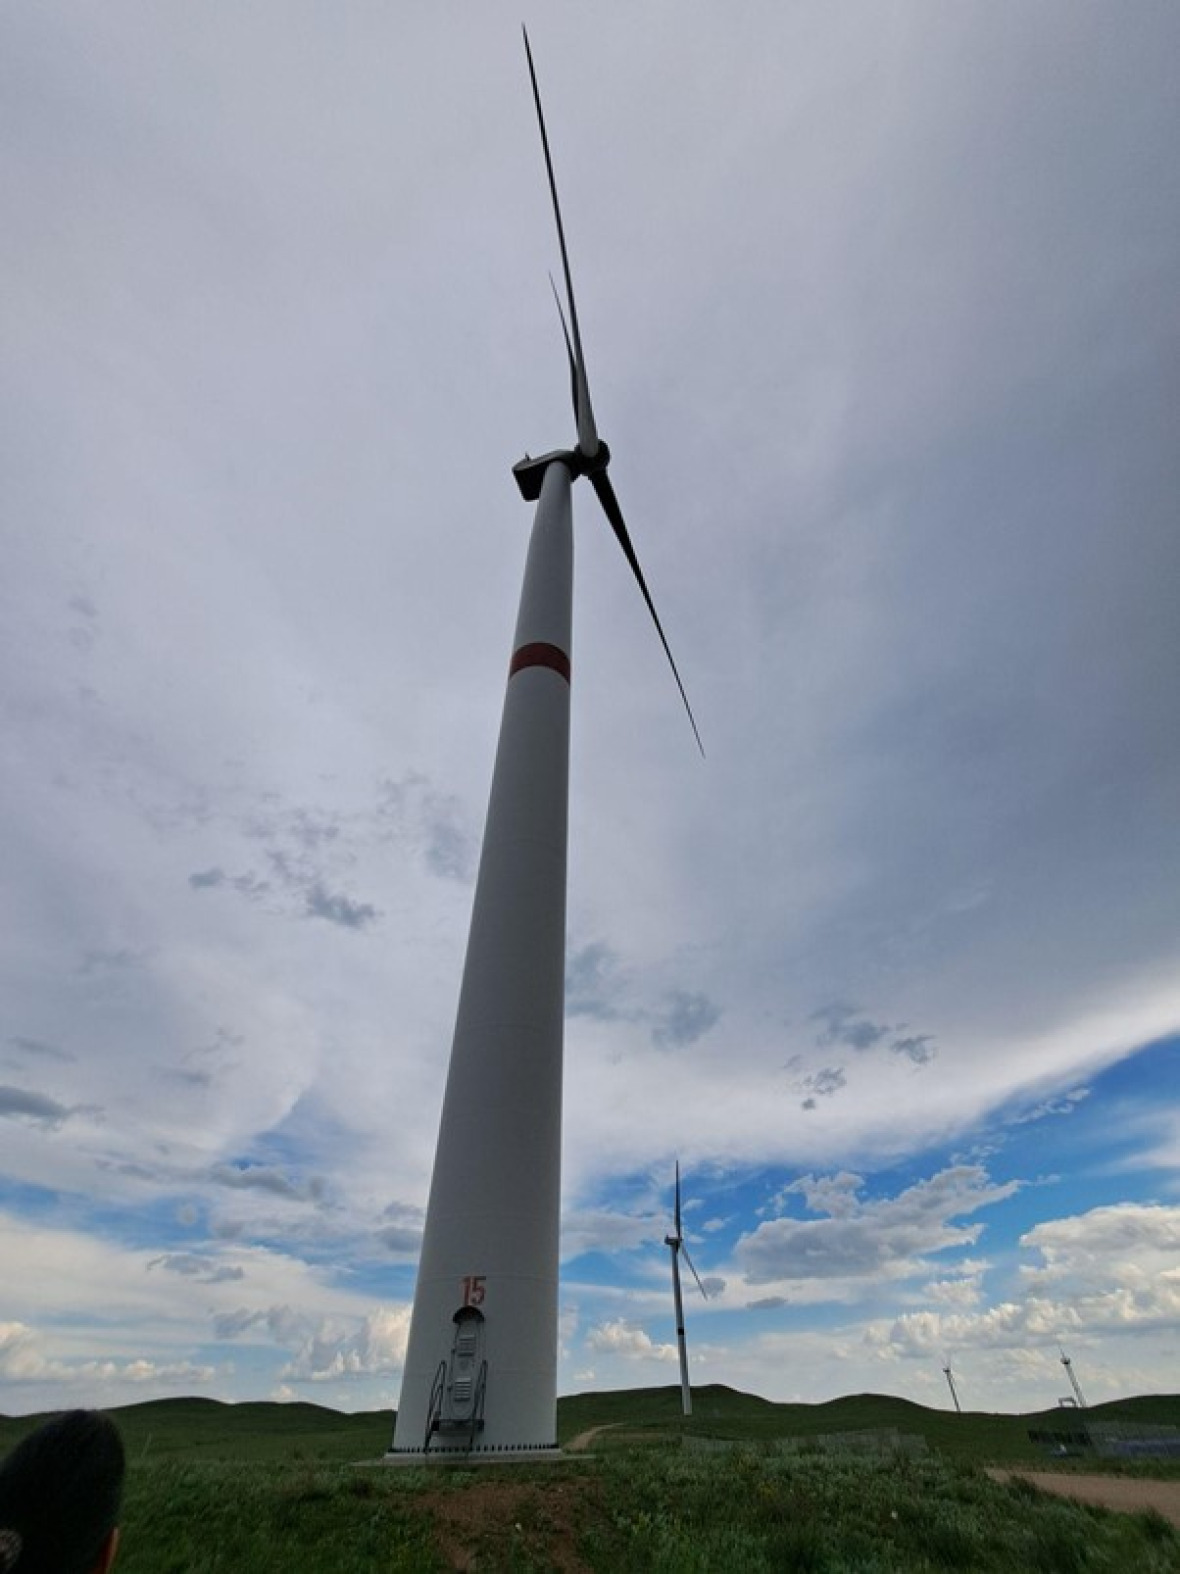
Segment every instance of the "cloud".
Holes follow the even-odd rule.
[[[5,1085],[0,1085],[0,1118],[23,1118],[49,1128],[57,1128],[76,1111],[77,1107],[68,1107],[45,1095]]]
[[[982,1166],[962,1165],[947,1168],[893,1197],[864,1201],[859,1196],[861,1181],[847,1172],[818,1180],[810,1175],[787,1190],[800,1190],[812,1210],[828,1214],[817,1220],[782,1218],[767,1221],[739,1240],[734,1253],[748,1283],[839,1281],[843,1295],[858,1286],[866,1290],[886,1279],[904,1279],[920,1273],[931,1254],[975,1244],[983,1228],[981,1223],[966,1225],[955,1222],[1014,1194],[1020,1183],[991,1184]]]
[[[383,1210],[382,1218],[389,1222],[378,1227],[376,1234],[378,1240],[391,1251],[399,1253],[412,1253],[420,1251],[425,1213],[420,1207],[394,1202]]]
[[[889,1047],[891,1052],[908,1058],[916,1065],[926,1065],[938,1055],[931,1035],[912,1035],[898,1038],[892,1041]]]
[[[837,1066],[823,1068],[801,1079],[801,1086],[809,1090],[809,1096],[803,1103],[804,1109],[815,1109],[817,1098],[830,1098],[846,1086],[847,1080],[844,1068]]]
[[[399,780],[386,779],[379,786],[377,817],[386,834],[395,834],[420,853],[428,869],[441,878],[467,883],[473,878],[478,854],[478,842],[459,799],[453,795],[436,791],[422,773],[411,772]]]
[[[1037,1253],[1042,1263],[1021,1267],[1024,1292],[1019,1301],[1007,1300],[977,1312],[907,1312],[892,1322],[873,1324],[866,1336],[870,1342],[902,1356],[922,1358],[952,1347],[1017,1348],[1038,1342],[1051,1344],[1070,1335],[1088,1337],[1180,1328],[1180,1207],[1122,1204],[1039,1224],[1021,1237],[1020,1248]],[[954,1301],[953,1282],[927,1287],[937,1299]]]
[[[325,1196],[325,1183],[321,1177],[312,1177],[305,1181],[297,1180],[272,1166],[220,1164],[208,1171],[208,1178],[217,1185],[236,1190],[256,1190],[289,1200],[322,1204]]]
[[[1090,1096],[1090,1088],[1080,1085],[1056,1097],[1044,1100],[1023,1112],[1009,1118],[1009,1124],[1020,1125],[1034,1122],[1052,1116],[1063,1116],[1073,1114],[1080,1103]]]
[[[857,1008],[839,1003],[834,1003],[816,1010],[811,1019],[823,1024],[823,1030],[816,1038],[815,1043],[821,1047],[829,1047],[835,1044],[842,1044],[861,1052],[872,1047],[891,1032],[888,1026],[875,1023],[858,1013]]]
[[[84,976],[129,972],[144,968],[151,960],[153,952],[147,948],[118,947],[113,949],[95,948],[85,950],[78,971]]]
[[[13,1034],[8,1041],[24,1054],[41,1058],[47,1058],[67,1062],[75,1061],[77,1057],[74,1053],[40,1039]]]
[[[620,1005],[623,983],[620,973],[620,960],[616,952],[605,943],[596,941],[570,951],[566,964],[565,985],[567,1015],[572,1017],[583,1016],[604,1022],[616,1021],[622,1013]]]
[[[1161,1275],[1168,1276],[1180,1260],[1180,1207],[1154,1204],[1125,1203],[1095,1208],[1087,1213],[1039,1223],[1021,1237],[1021,1245],[1041,1256],[1041,1265],[1025,1269],[1026,1280],[1036,1288],[1068,1286],[1075,1290],[1103,1289],[1116,1277],[1120,1284],[1138,1286]]]
[[[356,902],[342,894],[330,894],[318,882],[306,894],[306,911],[308,916],[322,918],[336,925],[350,929],[361,929],[378,917],[377,909],[370,904]]]
[[[616,1318],[597,1325],[588,1332],[586,1342],[590,1348],[600,1353],[620,1356],[633,1361],[677,1362],[679,1356],[674,1344],[655,1344],[639,1324]]]
[[[110,1386],[116,1392],[121,1385],[165,1384],[172,1386],[204,1384],[215,1376],[215,1368],[186,1361],[158,1363],[142,1358],[124,1361],[104,1360],[63,1361],[44,1355],[41,1335],[30,1326],[16,1322],[0,1323],[0,1379],[13,1384],[55,1383],[88,1389],[94,1385]]]
[[[561,1247],[563,1258],[571,1259],[593,1251],[609,1252],[624,1251],[663,1241],[671,1219],[655,1213],[637,1214],[618,1209],[571,1209],[563,1212],[561,1228]]]
[[[223,870],[218,867],[212,867],[203,871],[195,872],[189,875],[188,882],[193,889],[215,889],[227,880]]]
[[[811,1020],[822,1024],[822,1031],[816,1036],[815,1044],[822,1048],[842,1045],[862,1054],[887,1040],[889,1052],[908,1058],[916,1065],[925,1065],[937,1055],[932,1034],[907,1034],[901,1025],[895,1027],[883,1022],[876,1022],[859,1012],[858,1008],[837,1002],[813,1012]]]
[[[158,1267],[165,1271],[196,1279],[204,1283],[218,1283],[238,1281],[245,1277],[245,1271],[241,1266],[220,1263],[214,1258],[193,1253],[168,1253],[149,1261],[147,1265],[148,1270]]]
[[[658,1044],[683,1047],[696,1042],[717,1023],[721,1015],[720,1009],[703,993],[677,990],[671,992],[666,1005],[652,1031],[653,1040]]]
[[[978,1271],[968,1276],[932,1281],[924,1287],[924,1294],[932,1300],[956,1307],[971,1306],[978,1304],[982,1297],[982,1272]]]
[[[288,1363],[281,1368],[279,1377],[284,1380],[318,1383],[343,1379],[350,1380],[396,1375],[404,1364],[410,1313],[409,1307],[380,1308],[364,1318],[359,1327],[345,1329],[335,1320],[324,1320],[305,1340]]]
[[[263,1308],[240,1307],[234,1310],[215,1314],[212,1320],[215,1337],[220,1340],[231,1340],[251,1331],[264,1329],[270,1338],[280,1345],[292,1345],[306,1337],[308,1330],[307,1315],[286,1304],[274,1304]]]

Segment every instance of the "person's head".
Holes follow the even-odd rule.
[[[74,1411],[53,1419],[24,1438],[0,1464],[0,1574],[107,1574],[114,1559],[125,1462],[122,1441],[112,1421],[94,1411]]]

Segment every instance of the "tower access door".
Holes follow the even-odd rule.
[[[454,1315],[455,1330],[449,1361],[441,1363],[433,1385],[425,1445],[428,1451],[436,1436],[442,1446],[464,1446],[469,1450],[474,1446],[475,1436],[483,1427],[483,1412],[488,1364],[484,1355],[484,1316],[474,1306],[463,1306]]]

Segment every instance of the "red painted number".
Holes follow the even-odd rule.
[[[485,1300],[486,1282],[486,1276],[468,1276],[463,1279],[463,1305],[468,1306],[479,1306]]]

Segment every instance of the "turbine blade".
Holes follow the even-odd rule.
[[[675,1234],[678,1239],[682,1239],[681,1214],[681,1198],[679,1165],[677,1160],[675,1175],[675,1199],[674,1208]]]
[[[700,751],[704,757],[703,744],[681,679],[633,547],[611,482],[605,470],[590,472],[590,480],[638,584],[654,623],[670,665]]]
[[[566,348],[571,380],[571,390],[573,406],[576,414],[578,401],[578,380],[577,369],[564,310],[551,272],[549,277],[563,333]]]
[[[704,1299],[708,1299],[707,1293],[685,1246],[681,1245],[680,1248]]]
[[[522,27],[530,77],[541,137],[558,236],[572,332],[573,349],[572,353],[574,410],[578,433],[578,444],[586,459],[593,459],[598,452],[599,442],[591,405],[570,267],[554,172],[535,68],[526,28]]]

